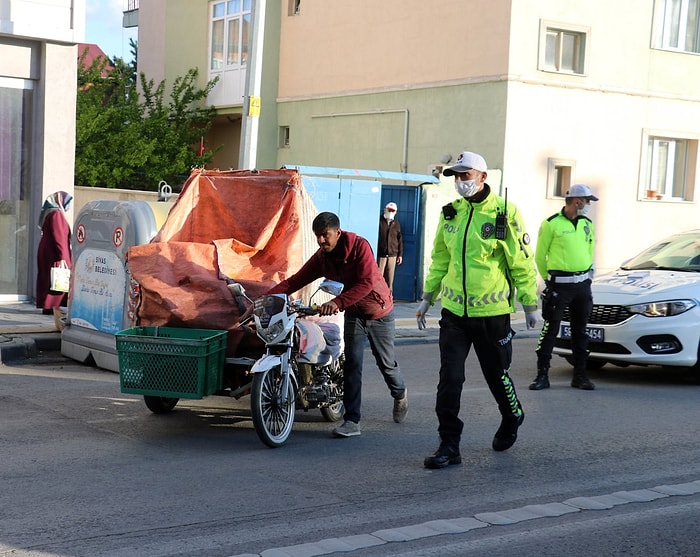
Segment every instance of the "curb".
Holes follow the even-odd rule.
[[[25,335],[19,336],[0,335],[0,362],[4,364],[27,360],[37,357],[42,352],[60,352],[61,348],[61,336],[59,332],[35,333],[30,336]]]

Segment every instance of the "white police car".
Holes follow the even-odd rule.
[[[614,272],[595,278],[592,285],[593,307],[588,323],[589,345],[589,369],[599,369],[607,363],[619,365],[653,365],[691,367],[700,376],[700,229],[673,235],[653,245],[625,263]],[[570,334],[567,310],[552,352],[564,357],[571,363]]]

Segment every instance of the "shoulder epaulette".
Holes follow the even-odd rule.
[[[560,213],[556,213],[547,218],[546,220],[551,222],[554,219],[560,215],[562,213],[558,212]]]

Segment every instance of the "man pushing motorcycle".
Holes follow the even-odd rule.
[[[344,311],[344,325],[345,363],[344,370],[344,423],[333,430],[333,435],[337,437],[360,436],[362,372],[365,340],[368,339],[376,363],[393,397],[393,420],[397,423],[404,422],[408,408],[407,390],[395,354],[394,346],[395,326],[392,295],[378,267],[369,242],[364,238],[354,233],[341,230],[339,216],[330,212],[322,212],[313,220],[312,227],[320,249],[293,275],[269,290],[266,294],[293,293],[315,280],[323,277],[343,283],[346,287],[341,294],[320,306],[319,311],[320,315],[330,315]]]

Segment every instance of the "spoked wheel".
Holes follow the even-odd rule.
[[[259,437],[266,445],[272,448],[280,447],[285,444],[292,430],[295,414],[295,390],[292,378],[288,377],[286,397],[283,397],[283,388],[284,379],[282,375],[280,365],[266,371],[256,373],[253,379],[251,395],[251,407],[254,426]]]
[[[332,405],[321,408],[321,413],[325,420],[329,422],[336,422],[341,420],[344,414],[343,394],[344,390],[344,374],[343,370],[344,358],[341,357],[336,369],[331,377],[331,381],[335,386],[335,391],[339,401]]]
[[[154,413],[159,414],[170,412],[175,407],[179,400],[179,398],[173,398],[153,396],[144,396],[144,401],[149,410],[150,410]]]
[[[320,410],[322,415],[326,421],[331,422],[336,422],[341,420],[344,414],[344,405],[342,401],[337,403],[326,407],[322,407]]]

